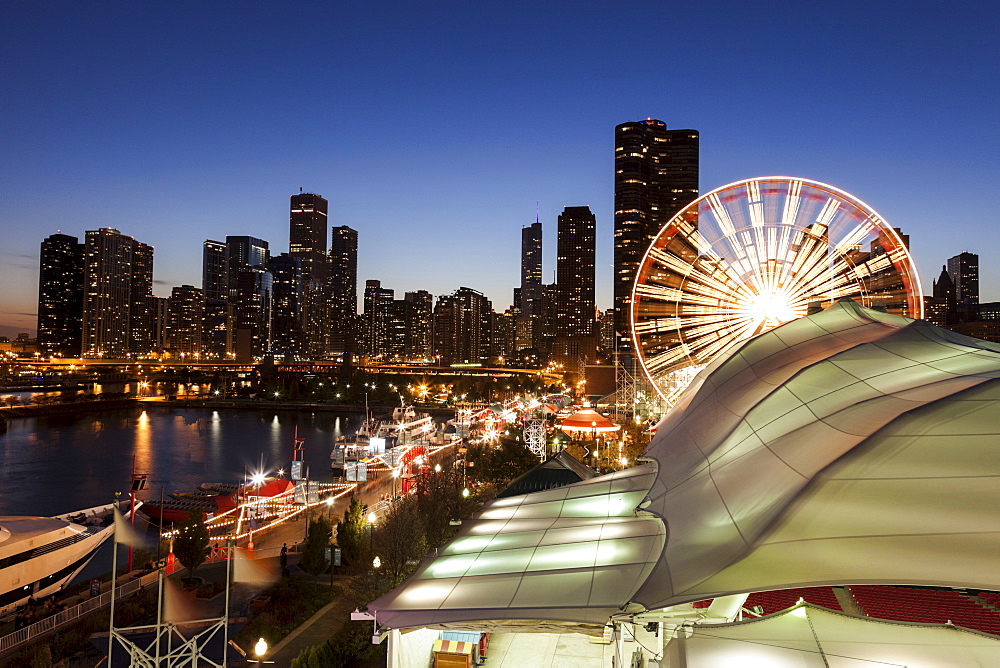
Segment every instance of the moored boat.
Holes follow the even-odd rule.
[[[0,517],[0,615],[5,613],[33,598],[40,598],[59,591],[87,565],[103,542],[113,534],[113,503],[52,517],[22,516]]]

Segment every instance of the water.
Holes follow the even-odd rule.
[[[245,471],[258,471],[262,458],[265,472],[273,474],[281,467],[288,471],[295,428],[305,440],[304,458],[313,479],[323,481],[330,479],[329,452],[337,436],[355,431],[360,422],[361,414],[248,411],[223,411],[153,407],[97,413],[85,416],[52,416],[9,420],[9,432],[0,435],[0,515],[55,515],[111,502],[117,490],[127,497],[133,458],[137,472],[149,474],[148,488],[139,498],[159,498],[161,486],[167,493],[193,488],[203,482],[242,482]]]
[[[249,411],[223,411],[150,407],[80,415],[9,419],[9,432],[0,435],[0,515],[50,516],[110,503],[118,490],[127,498],[134,455],[136,471],[150,476],[147,489],[138,498],[159,499],[161,487],[166,493],[192,489],[203,482],[242,482],[245,471],[256,472],[263,461],[265,473],[274,474],[280,467],[288,471],[295,429],[305,441],[304,459],[313,480],[330,480],[330,450],[337,436],[357,430],[363,414]],[[93,560],[73,581],[86,580],[111,570],[111,542],[101,546]],[[155,545],[155,530],[146,533],[149,545]],[[125,548],[120,549],[119,563],[125,564]]]

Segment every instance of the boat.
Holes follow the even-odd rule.
[[[281,497],[285,503],[295,502],[288,493],[294,485],[292,481],[282,478],[270,477],[256,484],[250,483],[243,485],[232,483],[202,483],[196,490],[170,493],[163,499],[153,499],[145,501],[140,511],[151,519],[164,523],[184,523],[190,521],[192,511],[201,511],[203,519],[208,519],[216,514],[232,510],[238,506],[240,500],[251,500],[257,497]]]
[[[23,516],[0,517],[0,616],[34,598],[41,598],[59,591],[75,577],[91,560],[99,547],[113,534],[113,503],[51,517]]]

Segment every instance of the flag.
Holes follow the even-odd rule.
[[[265,585],[276,581],[280,578],[277,568],[272,559],[254,559],[244,549],[233,549],[233,582],[236,582]]]
[[[170,578],[163,578],[163,604],[162,619],[167,622],[180,623],[197,619],[201,616],[197,605],[194,600],[194,592],[186,592],[180,591],[175,583]]]
[[[140,536],[116,507],[113,511],[114,515],[114,538],[116,543],[127,545],[131,547],[140,547],[144,545],[144,539]]]

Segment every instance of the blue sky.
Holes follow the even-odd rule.
[[[858,196],[909,236],[926,291],[946,258],[964,250],[980,253],[982,300],[1000,300],[1000,220],[995,203],[1000,177],[1000,79],[994,32],[1000,10],[986,3],[848,2],[813,8],[789,3],[671,2],[337,3],[137,2],[3,2],[0,30],[0,123],[0,334],[35,327],[38,243],[56,230],[82,237],[86,230],[109,225],[155,246],[155,293],[165,297],[173,285],[200,284],[201,241],[241,233],[268,239],[273,253],[288,251],[288,197],[301,187],[329,198],[331,225],[349,225],[360,232],[359,280],[378,279],[398,293],[422,288],[441,295],[464,285],[486,292],[498,310],[507,307],[519,275],[520,226],[533,222],[537,199],[545,228],[545,280],[554,271],[555,220],[564,206],[589,205],[598,218],[598,302],[611,306],[613,125],[649,116],[702,132],[701,191],[739,179],[781,173],[825,181]]]

